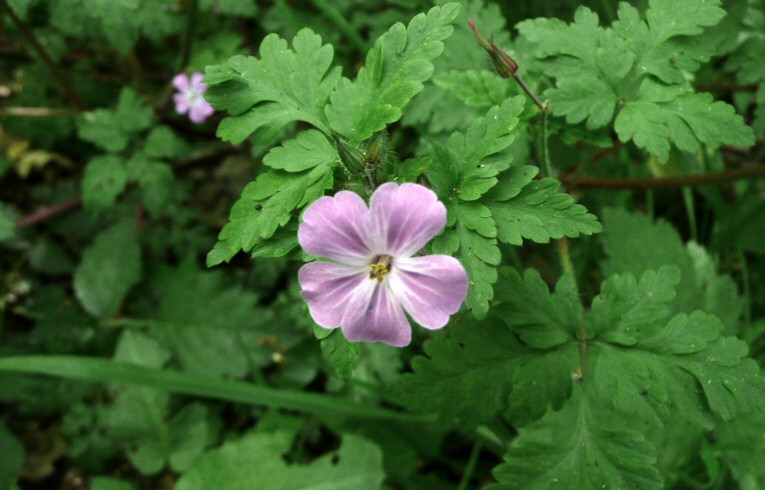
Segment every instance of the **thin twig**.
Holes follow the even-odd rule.
[[[17,229],[27,228],[75,209],[82,205],[82,197],[77,197],[53,205],[44,207],[35,212],[20,219],[15,224]],[[174,172],[182,172],[191,168],[196,165],[221,158],[228,155],[236,153],[239,150],[235,147],[228,146],[215,150],[207,151],[183,160],[177,160],[172,166]]]
[[[77,208],[82,205],[82,197],[76,197],[51,206],[45,207],[27,216],[22,218],[15,223],[16,229],[22,229],[30,227],[38,223],[62,214]]]
[[[0,116],[37,117],[75,117],[82,113],[77,109],[61,108],[32,107],[5,107],[0,109]]]
[[[13,12],[6,0],[0,0],[0,8],[12,21],[22,33],[32,47],[37,53],[50,70],[53,76],[64,90],[77,108],[83,111],[87,110],[87,106],[74,89],[70,82],[61,71],[42,45],[41,45],[32,31],[26,23]]]
[[[713,184],[742,179],[765,176],[765,165],[757,165],[734,170],[729,170],[713,173],[657,178],[631,179],[615,179],[592,177],[563,177],[564,182],[572,187],[576,187],[612,189],[639,189],[683,187],[689,185],[696,185]]]

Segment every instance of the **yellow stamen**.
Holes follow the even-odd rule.
[[[370,270],[369,279],[377,279],[377,281],[381,283],[386,275],[390,271],[390,267],[392,259],[392,257],[385,255],[381,255],[376,257],[370,265]]]

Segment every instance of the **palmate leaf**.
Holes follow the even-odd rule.
[[[332,145],[324,134],[317,130],[307,130],[298,134],[296,138],[286,141],[279,146],[273,148],[264,156],[263,163],[271,168],[284,170],[288,172],[301,172],[322,165],[334,166],[339,160],[338,152]]]
[[[550,411],[543,419],[523,429],[506,455],[505,462],[494,469],[493,474],[498,483],[486,487],[491,490],[504,490],[550,488],[611,488],[662,489],[662,478],[654,466],[656,461],[655,448],[638,432],[630,428],[614,430],[613,418],[608,408],[595,401],[589,399],[589,394],[581,385],[577,385],[572,398],[563,409],[557,412]]]
[[[679,314],[661,326],[650,329],[641,329],[641,337],[632,348],[627,350],[596,342],[590,352],[590,381],[604,399],[610,399],[613,408],[643,424],[648,428],[667,422],[681,412],[683,419],[699,427],[712,428],[711,413],[724,420],[731,420],[737,413],[744,413],[765,403],[765,392],[756,361],[746,359],[747,345],[734,337],[721,337],[722,325],[716,317],[699,312],[690,315]]]
[[[116,313],[128,292],[140,280],[141,251],[137,240],[134,223],[128,221],[123,221],[104,231],[96,237],[92,244],[83,253],[82,260],[74,274],[73,283],[76,296],[85,310],[95,317],[107,317]]]
[[[692,243],[684,244],[678,232],[668,223],[662,220],[654,221],[646,215],[618,209],[607,209],[603,212],[604,228],[602,241],[606,256],[602,264],[603,271],[607,276],[629,272],[639,278],[648,270],[658,270],[667,265],[680,268],[680,277],[677,283],[675,298],[668,303],[672,313],[689,313],[699,310],[716,315],[723,320],[727,334],[735,334],[744,303],[738,292],[735,283],[729,275],[720,275],[714,262],[704,248]]]
[[[689,91],[669,88],[646,78],[638,92],[636,99],[625,104],[615,120],[614,128],[622,142],[633,140],[636,145],[656,155],[662,163],[669,158],[670,143],[674,143],[679,149],[689,152],[698,152],[703,144],[713,149],[725,144],[740,146],[748,146],[754,143],[753,131],[744,122],[731,105],[721,101],[714,101],[711,95],[706,93],[693,93]]]
[[[513,376],[521,361],[524,349],[499,321],[488,321],[480,325],[466,318],[449,326],[450,338],[427,340],[423,347],[428,357],[418,356],[412,360],[413,373],[403,375],[397,386],[399,398],[403,404],[413,410],[438,414],[440,419],[447,424],[455,424],[468,431],[484,422],[491,420],[506,407]],[[486,389],[491,383],[492,389]]]
[[[225,225],[219,234],[217,244],[207,255],[207,266],[213,266],[230,259],[240,250],[249,252],[263,241],[272,237],[278,230],[289,222],[295,209],[299,209],[314,201],[324,194],[324,190],[332,187],[332,167],[326,164],[320,164],[311,170],[299,173],[288,173],[275,170],[261,174],[257,179],[246,186],[240,198],[231,209],[230,222]]]
[[[411,98],[422,90],[424,82],[431,77],[433,70],[431,60],[442,53],[444,46],[442,41],[452,33],[453,29],[449,24],[456,16],[459,10],[459,3],[450,3],[440,7],[434,7],[428,13],[415,16],[406,28],[402,23],[397,23],[378,39],[368,54],[364,66],[359,72],[355,81],[343,78],[331,96],[331,104],[325,109],[331,127],[350,141],[359,143],[401,118],[403,108]]]
[[[702,36],[704,28],[717,24],[725,14],[718,1],[679,0],[673,2],[651,1],[644,21],[636,9],[625,2],[620,3],[617,20],[611,28],[600,27],[597,14],[583,6],[577,9],[573,23],[568,24],[556,19],[537,19],[521,22],[518,26],[521,33],[531,44],[544,72],[556,78],[556,86],[545,92],[552,104],[553,114],[564,116],[570,124],[585,122],[588,130],[608,126],[616,115],[614,127],[622,142],[630,141],[654,154],[664,163],[668,158],[671,143],[686,152],[697,152],[702,144],[715,148],[723,144],[746,146],[754,143],[753,132],[726,102],[714,102],[710,94],[696,94],[688,82],[686,73],[695,71],[715,53],[716,41]]]
[[[265,333],[258,329],[270,318],[257,309],[257,296],[234,285],[219,271],[201,272],[193,261],[186,259],[178,268],[163,266],[154,269],[151,279],[151,291],[157,306],[141,315],[148,319],[155,336],[167,346],[183,369],[188,372],[220,378],[225,377],[233,378],[242,377],[248,373],[252,365],[259,365],[267,359],[267,354],[258,344],[258,339]]]
[[[307,122],[327,133],[329,129],[324,112],[324,107],[331,92],[341,77],[340,67],[330,68],[334,52],[332,45],[322,45],[320,36],[305,27],[292,40],[292,50],[288,47],[287,42],[275,34],[266,35],[260,46],[259,57],[236,55],[226,63],[206,67],[205,82],[210,85],[204,96],[216,109],[228,111],[229,116],[221,122],[217,134],[225,141],[239,143],[258,130],[258,142],[265,144],[271,143],[283,126],[290,122],[299,120]]]
[[[447,206],[450,218],[454,223],[435,239],[432,245],[432,253],[450,255],[457,258],[466,269],[470,280],[466,305],[479,318],[485,317],[489,308],[489,302],[493,297],[493,285],[498,277],[496,268],[501,260],[501,254],[496,242],[496,226],[487,207],[477,203],[461,203]]]
[[[474,119],[465,133],[454,132],[445,146],[431,144],[431,151],[433,155],[432,172],[428,173],[429,179],[442,200],[474,201],[478,199],[498,182],[497,175],[510,166],[511,157],[505,155],[501,158],[492,158],[510,146],[515,139],[515,134],[519,121],[518,117],[523,109],[524,98],[519,96],[507,100],[500,105],[489,109],[486,116]]]
[[[558,239],[564,237],[577,237],[581,234],[588,235],[600,232],[602,228],[596,217],[588,212],[584,206],[574,203],[573,197],[567,194],[558,192],[561,183],[551,177],[540,180],[532,180],[539,170],[535,166],[512,167],[503,176],[503,181],[487,196],[490,201],[488,205],[497,224],[499,240],[512,245],[521,245],[524,237],[538,243],[547,243],[552,239]]]
[[[547,287],[536,272],[528,271],[523,279],[514,270],[503,270],[501,281],[503,288],[499,291],[494,315],[480,323],[464,317],[449,327],[449,338],[428,341],[424,346],[428,358],[416,356],[412,362],[414,373],[404,375],[398,388],[403,403],[411,409],[438,413],[443,422],[469,430],[504,413],[515,426],[520,426],[543,416],[549,405],[558,410],[571,395],[571,374],[579,363],[579,351],[574,336],[582,307],[570,279],[565,278],[560,281],[553,295]]]

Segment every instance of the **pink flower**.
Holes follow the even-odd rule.
[[[351,341],[383,342],[395,346],[407,346],[411,340],[411,327],[404,310],[418,323],[427,329],[439,329],[447,324],[450,316],[458,311],[467,294],[469,277],[460,262],[453,257],[442,255],[414,257],[415,253],[430,241],[446,225],[446,209],[431,190],[417,184],[385,183],[371,196],[369,208],[358,194],[348,191],[340,191],[333,197],[323,196],[306,209],[298,231],[298,239],[303,249],[311,255],[329,258],[335,262],[315,262],[304,265],[298,273],[303,295],[315,322],[325,328],[341,327],[346,338]]]
[[[204,99],[203,95],[207,88],[206,84],[202,82],[203,77],[202,73],[193,73],[190,77],[182,73],[175,76],[172,81],[173,86],[179,91],[173,96],[177,114],[184,114],[188,112],[190,120],[195,124],[199,124],[205,121],[208,117],[214,113],[212,106]]]

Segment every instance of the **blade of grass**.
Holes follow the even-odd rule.
[[[15,356],[0,358],[0,371],[30,373],[93,381],[145,386],[173,393],[220,399],[254,405],[261,405],[329,416],[355,418],[378,419],[405,422],[429,423],[435,421],[435,417],[405,413],[383,408],[362,405],[348,400],[333,398],[325,395],[261,386],[241,381],[207,378],[176,371],[158,369],[96,358],[58,355],[41,356]]]

